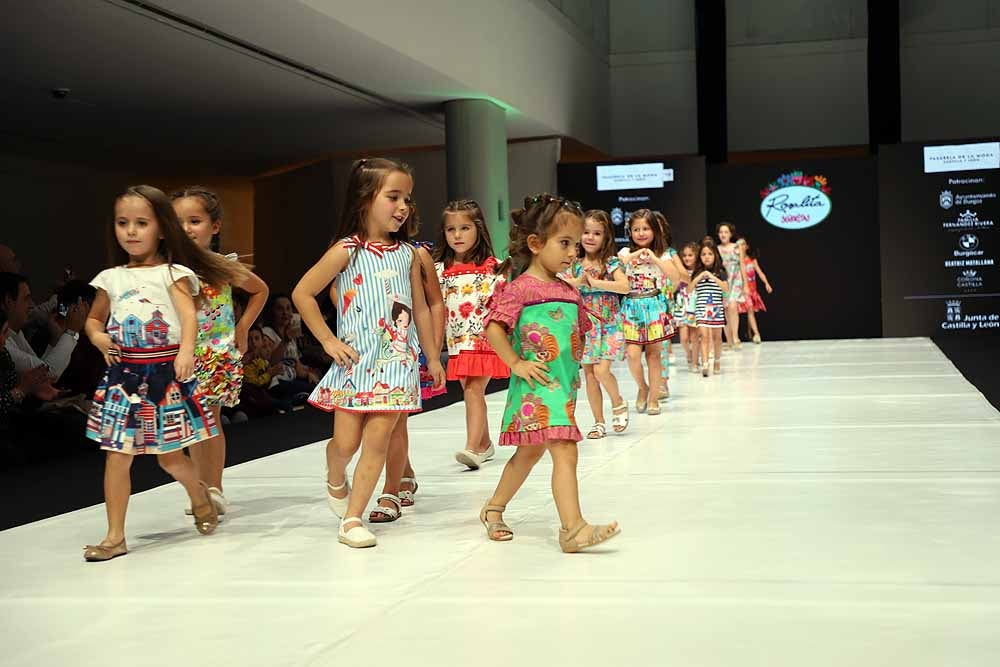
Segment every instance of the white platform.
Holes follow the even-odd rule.
[[[129,555],[105,564],[84,564],[80,546],[102,539],[105,523],[102,505],[0,533],[0,663],[7,665],[469,665],[795,665],[983,666],[1000,664],[1000,416],[928,340],[767,343],[724,355],[723,375],[708,379],[675,370],[670,405],[661,417],[634,416],[629,434],[582,445],[580,473],[585,515],[593,520],[620,519],[624,533],[603,552],[566,556],[558,551],[547,460],[542,462],[506,515],[518,536],[509,544],[488,543],[476,513],[500,476],[502,460],[469,474],[451,459],[463,440],[463,408],[460,404],[412,420],[413,459],[421,485],[416,504],[399,522],[374,529],[381,543],[373,550],[353,551],[336,543],[337,524],[324,499],[322,442],[229,469],[225,480],[233,511],[215,535],[201,538],[183,515],[185,496],[177,484],[134,496],[128,516]],[[499,426],[503,394],[490,396],[490,423]],[[634,385],[623,367],[617,375],[633,400]],[[589,425],[589,409],[581,391],[581,425]]]

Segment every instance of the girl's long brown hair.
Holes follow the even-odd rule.
[[[412,169],[401,161],[389,158],[367,158],[354,161],[347,182],[344,205],[338,229],[333,242],[356,235],[362,240],[367,240],[367,230],[366,226],[368,214],[375,199],[390,174],[394,172],[402,172],[412,178]],[[414,210],[411,203],[409,216],[406,223],[398,230],[390,235],[393,240],[405,243],[415,231],[411,227],[414,223]]]
[[[671,227],[665,215],[659,211],[654,211],[653,214],[660,226],[663,237],[664,248],[663,252],[666,252],[666,249],[671,247],[673,244],[672,232]]]
[[[474,224],[477,234],[476,244],[467,254],[467,261],[476,265],[480,265],[494,254],[490,233],[486,224],[483,210],[475,200],[467,199],[449,202],[443,212],[439,238],[433,249],[432,256],[435,262],[443,262],[446,269],[455,262],[455,251],[448,245],[445,230],[448,215],[464,215],[470,218]]]
[[[209,250],[202,249],[185,233],[169,199],[160,189],[147,185],[136,185],[130,187],[116,198],[116,202],[126,197],[140,197],[150,204],[157,222],[158,229],[163,238],[159,241],[158,253],[170,264],[180,264],[194,271],[202,281],[219,288],[226,284],[241,285],[249,275],[249,270],[241,264]],[[115,223],[113,219],[108,235],[109,257],[113,266],[126,265],[130,257],[117,241],[115,234]]]
[[[617,250],[614,237],[614,233],[608,213],[602,210],[596,209],[585,211],[584,218],[584,222],[589,219],[593,220],[601,224],[604,234],[604,241],[598,252],[598,256],[602,264],[606,264],[608,260],[616,254]],[[586,257],[586,252],[581,244],[578,253],[578,257],[582,259]]]
[[[664,244],[663,230],[653,211],[646,209],[639,209],[633,213],[628,223],[629,239],[629,249],[633,252],[639,249],[632,238],[631,231],[632,224],[639,219],[645,220],[652,230],[653,236],[653,240],[649,248],[658,258],[665,252],[666,248]]]
[[[706,236],[698,246],[695,267],[693,274],[695,277],[703,271],[708,271],[723,280],[727,280],[725,268],[722,264],[722,259],[716,244],[712,238]],[[701,251],[705,248],[710,248],[713,253],[714,258],[712,267],[707,267],[702,263],[701,256]]]

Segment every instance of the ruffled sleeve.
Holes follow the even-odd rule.
[[[196,296],[200,290],[200,282],[198,277],[191,269],[179,264],[169,264],[167,271],[167,279],[168,287],[174,283],[186,278],[190,286],[192,296]]]
[[[112,285],[114,281],[113,278],[113,272],[117,270],[113,268],[111,269],[106,269],[102,271],[90,281],[90,285],[96,288],[104,290],[109,296],[110,299],[114,294]]]
[[[487,304],[487,313],[483,323],[484,328],[491,322],[495,321],[503,325],[509,330],[514,328],[520,316],[525,300],[518,281],[507,283],[500,278],[496,284],[492,295]]]

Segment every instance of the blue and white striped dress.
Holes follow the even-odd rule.
[[[421,409],[419,385],[419,345],[412,312],[411,266],[414,259],[413,249],[407,244],[395,243],[388,245],[352,238],[342,240],[352,256],[349,264],[336,278],[338,318],[337,333],[340,340],[357,351],[360,360],[348,369],[332,364],[308,400],[314,406],[327,411],[340,410],[363,412],[415,412]]]

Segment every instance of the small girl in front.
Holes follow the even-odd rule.
[[[725,308],[726,296],[729,289],[726,270],[715,244],[709,237],[700,243],[698,259],[691,283],[694,287],[697,327],[699,333],[702,363],[702,376],[709,377],[710,346],[714,352],[714,362],[713,371],[716,375],[721,371],[722,330],[727,324]]]
[[[591,319],[592,328],[587,332],[582,360],[588,400],[595,422],[587,435],[587,439],[599,439],[605,437],[607,428],[605,422],[602,385],[612,402],[612,427],[615,433],[625,432],[629,422],[628,404],[621,396],[617,380],[611,369],[612,362],[623,360],[625,347],[619,296],[629,291],[629,285],[620,262],[616,255],[614,237],[609,216],[603,210],[590,210],[585,214],[579,259],[571,269],[569,282],[579,289],[585,307]]]
[[[389,440],[401,413],[421,410],[417,337],[421,348],[433,351],[434,336],[430,315],[423,293],[420,268],[403,228],[411,214],[412,175],[406,164],[390,159],[374,158],[355,161],[350,172],[338,239],[304,275],[293,292],[293,300],[305,323],[334,362],[309,397],[310,404],[327,411],[336,411],[333,436],[326,446],[328,505],[341,520],[337,540],[351,548],[374,547],[378,540],[365,526],[361,518],[386,463]],[[331,332],[315,296],[335,280],[339,338]],[[438,387],[444,384],[444,371],[434,353],[428,357],[428,369]],[[360,447],[362,453],[353,473],[353,491],[347,480],[347,466]]]
[[[433,254],[437,274],[443,295],[446,315],[445,338],[448,349],[447,380],[458,380],[462,384],[466,414],[467,434],[465,448],[455,454],[456,460],[474,471],[496,455],[490,436],[486,410],[485,390],[491,378],[509,378],[510,370],[499,358],[485,337],[483,320],[487,302],[502,279],[495,271],[498,263],[494,255],[490,236],[481,207],[473,199],[449,202],[444,211],[440,237]]]
[[[616,521],[606,525],[589,525],[582,517],[576,473],[580,435],[574,415],[585,335],[591,324],[578,291],[558,277],[569,269],[575,261],[583,227],[583,214],[578,204],[545,194],[525,199],[524,208],[513,211],[509,247],[510,257],[499,270],[513,279],[492,298],[486,320],[486,336],[502,360],[511,368],[512,373],[499,443],[518,447],[507,463],[495,492],[479,513],[491,541],[513,540],[513,530],[503,521],[502,513],[546,450],[553,461],[551,488],[562,526],[558,537],[562,552],[574,553],[601,543],[621,533]]]
[[[156,454],[161,467],[183,485],[189,496],[197,531],[209,535],[217,528],[218,516],[206,484],[199,480],[197,466],[182,453],[184,448],[218,435],[217,423],[194,377],[197,322],[195,299],[201,284],[241,284],[248,276],[245,267],[201,248],[186,236],[165,193],[149,185],[132,186],[116,199],[112,232],[116,244],[112,254],[114,267],[100,272],[91,283],[98,290],[84,329],[92,343],[102,354],[109,367],[95,393],[85,433],[107,452],[104,479],[108,531],[101,543],[85,547],[85,561],[105,561],[126,554],[125,517],[131,491],[130,470],[135,454]]]
[[[215,285],[202,282],[202,299],[198,306],[198,334],[196,342],[196,376],[200,389],[207,395],[215,423],[221,423],[221,407],[234,407],[239,403],[243,379],[243,356],[248,350],[249,329],[264,308],[268,297],[268,286],[255,274],[248,272],[243,283]],[[186,234],[203,250],[218,253],[223,211],[221,203],[216,194],[198,185],[174,192],[171,196],[174,210]],[[199,478],[207,484],[217,512],[221,516],[226,515],[227,505],[223,491],[222,478],[226,455],[225,434],[220,427],[219,435],[188,450],[199,471]],[[234,312],[232,291],[233,285],[248,293],[250,297],[241,317],[237,320]],[[238,256],[228,255],[229,260],[236,261]]]

